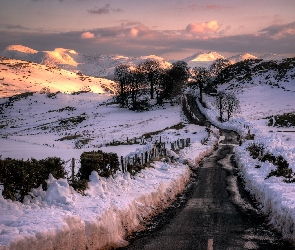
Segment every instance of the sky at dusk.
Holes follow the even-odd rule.
[[[168,60],[173,59],[182,59],[197,52],[215,51],[227,57],[233,55],[246,52],[255,55],[270,53],[282,54],[288,56],[295,56],[295,0],[226,0],[222,1],[204,0],[148,0],[41,0],[0,0],[0,50],[4,50],[7,45],[20,44],[40,51],[58,48],[66,48],[73,49],[82,54],[119,54],[127,56],[135,56],[155,54]]]

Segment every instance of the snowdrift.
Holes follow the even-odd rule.
[[[246,143],[242,146],[237,148],[235,156],[241,171],[241,174],[247,189],[255,198],[259,202],[261,210],[264,213],[269,216],[269,223],[282,233],[283,237],[294,242],[295,242],[295,237],[294,233],[295,229],[295,183],[284,183],[282,177],[274,177],[266,178],[270,171],[275,169],[274,165],[267,161],[262,164],[260,168],[254,168],[258,163],[258,159],[252,159],[246,149],[249,143]],[[279,141],[263,138],[258,141],[272,147],[268,147],[268,152],[277,155],[283,153],[283,157],[292,163],[290,167],[295,171],[294,157],[295,159],[295,149],[282,146],[278,146]]]
[[[51,175],[48,181],[50,186],[46,193],[40,189],[32,191],[36,198],[27,201],[25,205],[0,198],[0,210],[2,215],[6,214],[5,219],[1,215],[0,242],[0,249],[83,249],[104,249],[114,247],[124,246],[128,243],[123,239],[135,230],[141,230],[146,220],[160,212],[174,200],[176,195],[183,191],[189,180],[190,172],[189,167],[179,163],[170,165],[156,161],[152,168],[144,170],[133,178],[128,174],[120,174],[112,178],[106,179],[98,176],[96,172],[91,173],[89,187],[84,197],[73,191],[64,179],[55,180]]]

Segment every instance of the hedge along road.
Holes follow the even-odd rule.
[[[193,173],[191,181],[186,190],[170,207],[157,217],[147,226],[147,230],[129,238],[130,245],[123,249],[169,250],[167,249],[185,249],[210,250],[217,249],[221,250],[230,249],[264,249],[268,250],[291,249],[295,249],[295,246],[283,240],[280,234],[271,229],[269,225],[266,217],[262,215],[256,207],[255,203],[244,189],[242,181],[238,175],[238,170],[234,161],[234,148],[238,143],[237,136],[234,132],[222,130],[221,133],[222,139],[212,154],[202,160],[197,168],[193,169]]]

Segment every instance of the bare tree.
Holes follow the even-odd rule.
[[[117,82],[119,86],[118,87],[119,98],[120,104],[123,108],[124,107],[126,103],[126,88],[130,81],[130,66],[125,64],[120,64],[115,68],[114,77],[115,82]]]
[[[227,120],[229,120],[235,112],[236,113],[240,111],[240,106],[238,98],[236,97],[234,93],[230,92],[227,93],[223,91],[219,91],[216,96],[215,103],[216,106],[219,110],[219,118],[222,123],[224,120],[223,114],[226,112],[227,114]]]
[[[211,75],[215,77],[221,73],[221,71],[230,65],[231,65],[230,61],[226,59],[221,58],[217,58],[219,59],[216,59],[210,67],[210,69],[209,69],[211,73]]]
[[[209,84],[211,80],[210,73],[206,68],[202,67],[194,67],[192,71],[192,77],[194,80],[195,81],[194,84],[198,86],[200,93],[200,97],[199,97],[201,104],[203,101],[203,95],[204,87],[208,85]]]
[[[222,123],[223,121],[223,114],[225,110],[226,104],[226,93],[223,91],[219,91],[221,92],[218,92],[216,96],[215,103],[216,107],[219,109],[219,118]]]
[[[130,81],[128,85],[128,93],[131,98],[131,108],[132,110],[136,110],[139,108],[138,105],[139,99],[138,101],[139,96],[143,93],[145,89],[144,83],[144,76],[142,72],[136,67],[137,68],[133,68],[130,72]]]
[[[145,75],[147,81],[149,82],[150,86],[150,98],[153,99],[154,99],[155,86],[158,84],[161,73],[160,70],[160,64],[158,61],[154,60],[147,60],[142,63],[138,65],[139,70]]]
[[[226,98],[227,118],[229,120],[231,118],[233,114],[239,112],[240,110],[240,103],[238,99],[233,92],[231,92],[226,94]]]

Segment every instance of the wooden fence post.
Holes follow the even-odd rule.
[[[72,169],[72,182],[74,182],[75,170],[75,158],[72,158],[72,163],[71,161]]]
[[[122,155],[121,157],[121,162],[122,172],[125,173],[126,171],[125,172],[124,159]]]
[[[144,163],[143,153],[141,153],[141,165],[145,164]]]

